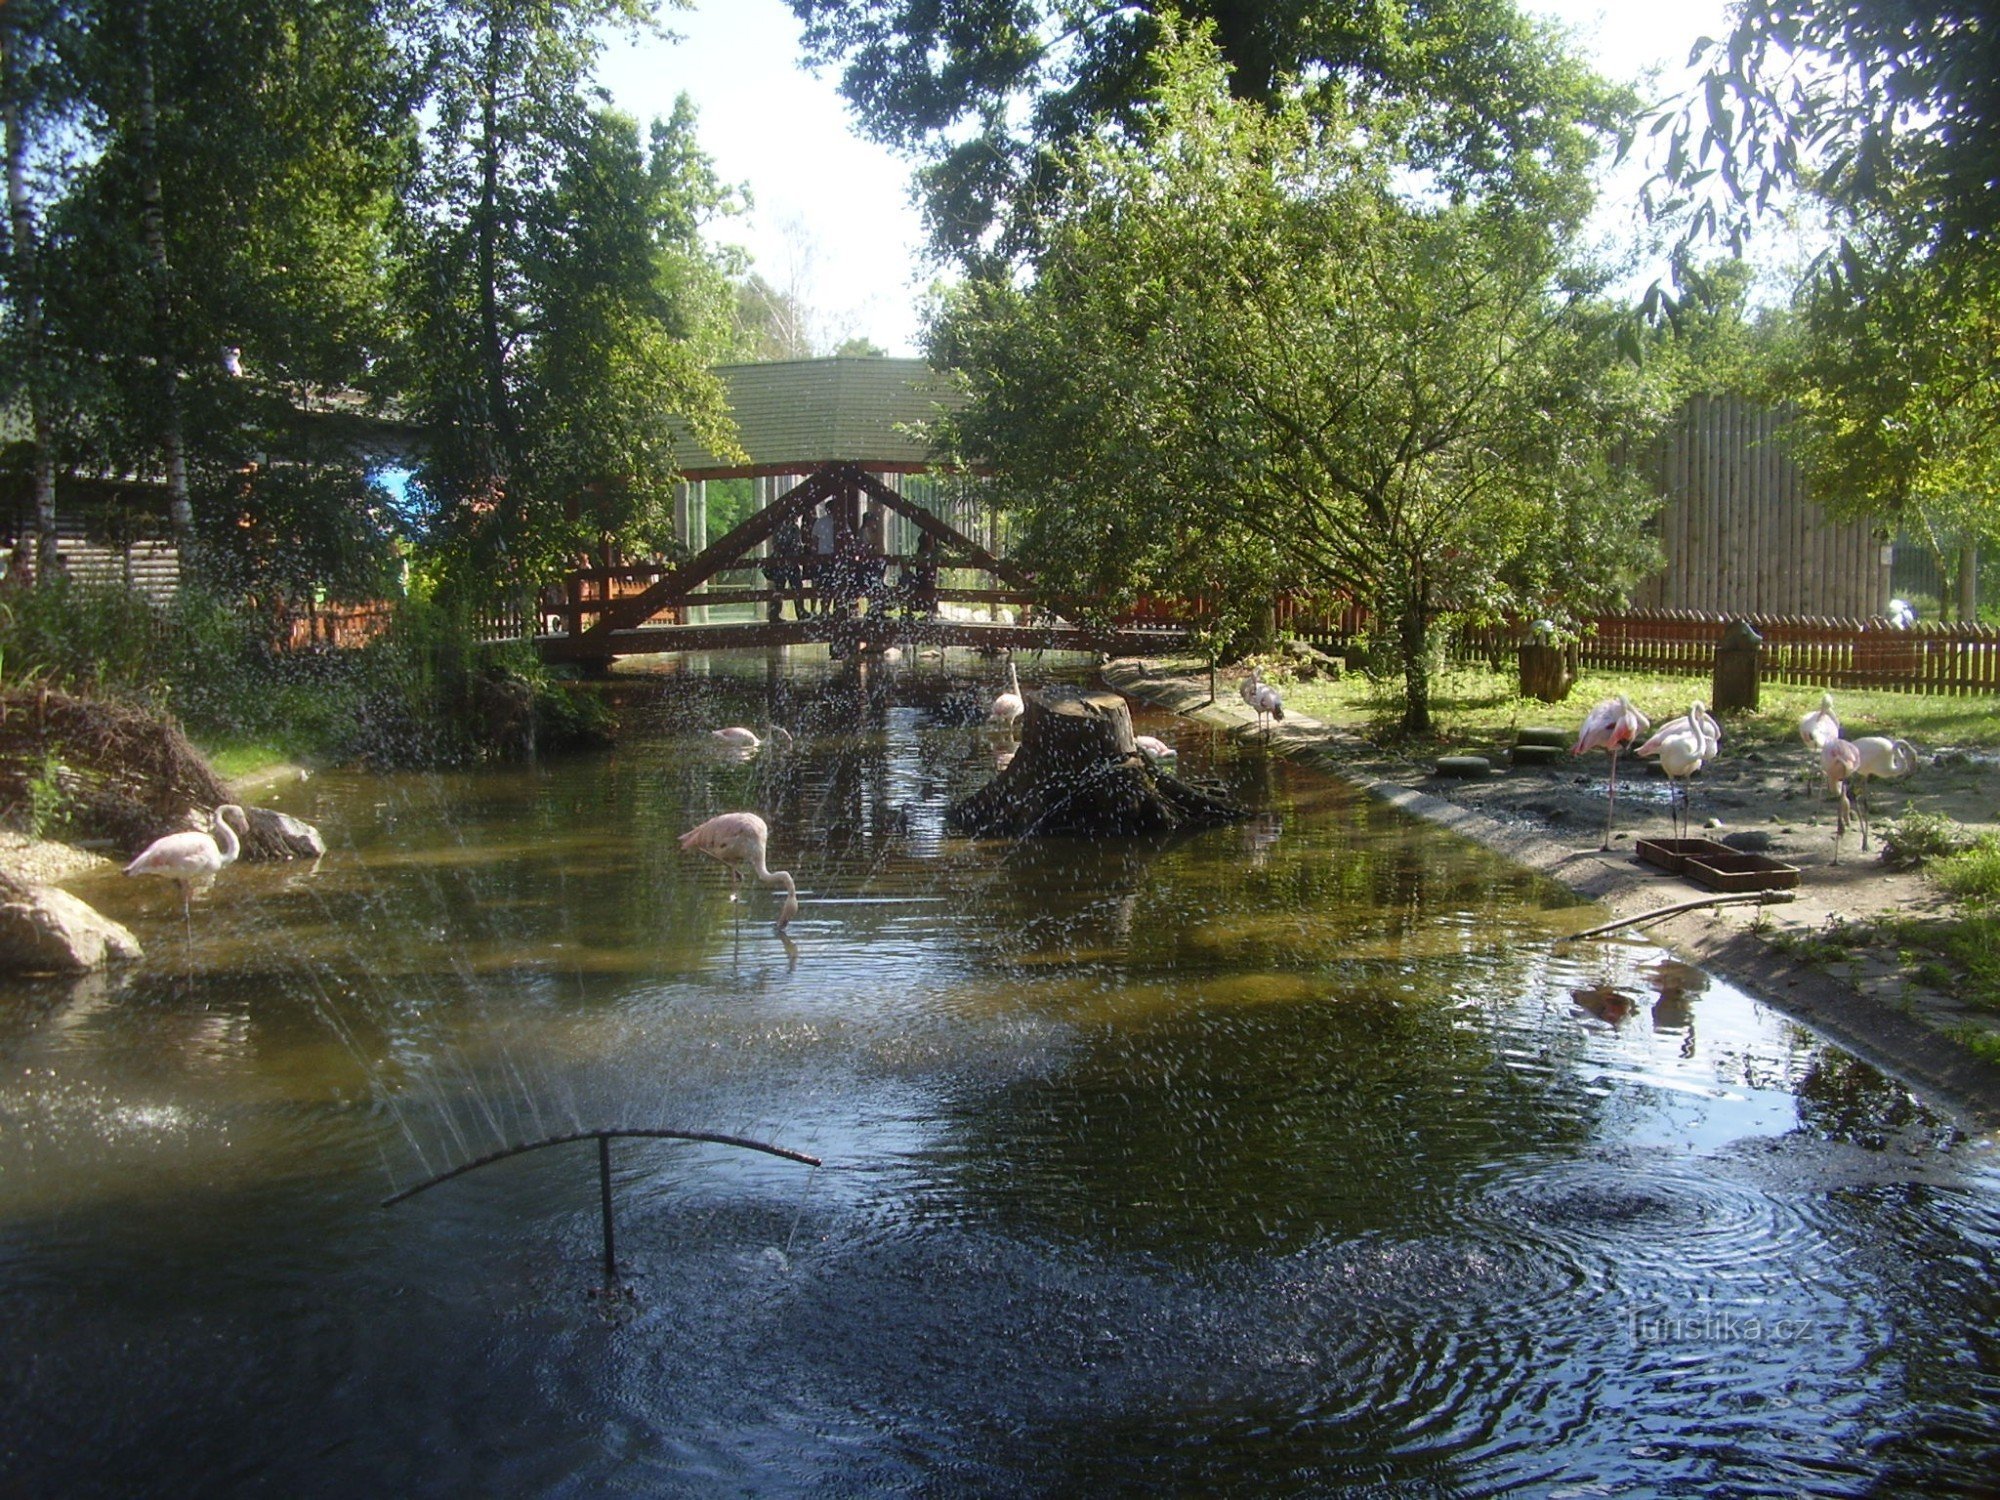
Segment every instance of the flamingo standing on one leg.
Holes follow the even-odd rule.
[[[1282,721],[1284,717],[1282,696],[1276,688],[1260,680],[1258,669],[1254,664],[1239,691],[1243,700],[1257,715],[1258,724],[1269,738],[1269,721]]]
[[[798,912],[797,889],[791,872],[769,870],[767,863],[768,825],[759,815],[743,811],[715,815],[679,837],[679,847],[713,857],[729,868],[732,882],[731,901],[738,900],[737,890],[747,872],[766,887],[782,887],[787,893],[775,924],[780,935]]]
[[[994,698],[988,713],[989,722],[997,726],[1010,727],[1023,715],[1025,705],[1014,663],[1010,658],[1008,665],[1008,689]]]
[[[1633,705],[1624,694],[1600,701],[1585,718],[1571,752],[1575,756],[1600,748],[1609,751],[1611,765],[1608,792],[1607,821],[1602,849],[1609,849],[1615,809],[1617,767],[1619,755],[1650,728],[1650,720]]]
[[[1662,769],[1669,779],[1671,788],[1679,793],[1679,816],[1675,822],[1676,837],[1686,837],[1688,818],[1688,796],[1691,789],[1691,777],[1719,753],[1721,735],[1720,726],[1699,701],[1692,703],[1689,712],[1660,726],[1634,753],[1642,757],[1658,757]]]
[[[249,831],[244,809],[235,804],[221,804],[212,813],[211,831],[188,831],[167,835],[153,842],[124,868],[125,875],[150,875],[174,880],[180,887],[190,939],[191,935],[191,901],[197,890],[207,890],[221,870],[238,859],[241,847],[238,835]]]

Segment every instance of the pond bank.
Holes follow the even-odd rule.
[[[1801,961],[1791,950],[1837,923],[1940,910],[1944,900],[1921,873],[1891,871],[1849,839],[1844,860],[1832,863],[1830,843],[1788,769],[1755,768],[1729,782],[1730,826],[1776,825],[1789,837],[1803,824],[1816,831],[1783,841],[1772,851],[1801,869],[1791,903],[1700,909],[1626,930],[1669,948],[1824,1033],[1980,1131],[2000,1128],[2000,1067],[1970,1052],[1951,1033],[1964,1028],[2000,1031],[2000,1019],[1920,983],[1896,955],[1870,952],[1825,967]],[[1321,767],[1392,804],[1493,849],[1607,907],[1614,917],[1634,916],[1716,894],[1639,862],[1631,852],[1635,838],[1670,836],[1664,802],[1622,800],[1614,847],[1601,852],[1603,757],[1595,757],[1595,787],[1579,783],[1578,766],[1566,767],[1567,785],[1548,773],[1511,772],[1468,783],[1437,777],[1433,765],[1404,759],[1338,727],[1292,713],[1270,733],[1272,750]],[[1156,662],[1121,658],[1101,669],[1109,687],[1184,716],[1234,728],[1254,728],[1255,717],[1238,695],[1232,674],[1212,700],[1206,677],[1183,676]],[[1652,773],[1628,765],[1627,775],[1641,784]]]

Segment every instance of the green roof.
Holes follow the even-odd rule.
[[[750,461],[727,461],[712,454],[683,427],[676,430],[680,469],[691,480],[751,473],[804,475],[829,462],[847,462],[875,471],[912,471],[929,467],[931,459],[926,431],[940,409],[956,409],[963,398],[922,359],[851,356],[722,366],[715,369],[727,387],[729,408]]]

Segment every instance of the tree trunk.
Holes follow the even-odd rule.
[[[1432,726],[1429,704],[1429,619],[1421,600],[1411,599],[1403,608],[1399,629],[1405,681],[1405,706],[1401,729],[1409,735],[1428,734]]]
[[[142,201],[141,220],[155,327],[155,353],[158,364],[161,403],[160,430],[167,471],[170,521],[185,561],[193,547],[193,515],[189,496],[177,357],[174,349],[171,269],[164,228],[164,194],[159,162],[156,82],[151,33],[152,0],[136,0],[135,23],[139,75],[138,136]]]
[[[27,185],[27,127],[22,95],[25,84],[18,42],[10,35],[5,21],[0,19],[0,111],[4,117],[9,222],[13,249],[12,278],[23,337],[26,381],[33,439],[32,481],[36,542],[31,556],[25,547],[16,554],[29,564],[23,582],[56,577],[59,567],[54,461],[43,343],[43,312],[39,284],[38,237]]]
[[[1979,552],[1977,539],[1967,538],[1961,542],[1958,555],[1956,613],[1960,623],[1976,623],[1978,616],[1978,568]]]
[[[982,836],[1149,834],[1240,819],[1248,814],[1231,802],[1155,770],[1134,744],[1129,710],[1119,694],[1059,687],[1026,694],[1020,747],[1005,770],[988,785],[951,807],[946,822],[954,832]]]

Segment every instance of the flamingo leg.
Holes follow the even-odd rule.
[[[1611,765],[1608,789],[1607,819],[1601,850],[1610,849],[1612,828],[1615,815],[1616,778],[1617,774],[1618,754],[1615,748],[1611,751]]]

